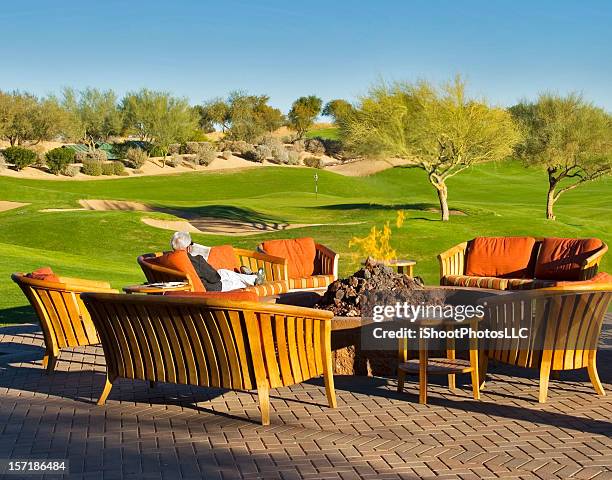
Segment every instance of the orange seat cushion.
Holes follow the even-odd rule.
[[[42,267],[35,270],[30,273],[26,274],[26,277],[37,280],[40,280],[49,282],[60,283],[60,279],[53,271],[50,267]]]
[[[471,241],[468,249],[465,275],[470,276],[512,278],[529,278],[533,276],[530,266],[530,262],[535,244],[535,239],[531,237],[478,237]]]
[[[205,288],[201,281],[190,260],[186,251],[184,250],[175,250],[177,251],[167,252],[156,258],[155,264],[171,269],[176,270],[188,275],[191,279],[194,288],[196,292],[204,292]]]
[[[210,265],[217,270],[221,269],[225,269],[234,271],[238,271],[240,266],[232,245],[222,245],[220,246],[211,247],[208,259],[207,260]]]
[[[297,278],[311,276],[314,271],[314,264],[316,252],[314,239],[306,236],[305,238],[274,240],[266,241],[262,243],[262,247],[265,253],[287,259],[288,263],[288,274],[289,278]]]
[[[561,238],[550,237],[543,240],[538,257],[535,269],[535,276],[539,279],[562,280],[578,280],[580,275],[580,268],[583,261],[602,246],[601,240],[594,238],[583,239]]]
[[[233,301],[244,301],[259,302],[259,297],[254,291],[237,290],[236,291],[220,292],[182,292],[178,291],[172,292],[167,292],[165,296],[184,297],[211,298]]]

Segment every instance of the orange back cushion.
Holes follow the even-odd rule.
[[[238,271],[240,266],[238,260],[233,248],[231,245],[223,245],[219,246],[211,247],[208,259],[207,260],[210,265],[216,269],[225,269]]]
[[[31,278],[36,280],[40,280],[50,282],[59,283],[60,281],[58,276],[54,274],[54,273],[50,267],[42,267],[37,269],[26,275],[26,277]]]
[[[535,239],[531,237],[478,237],[470,242],[467,257],[467,261],[465,274],[472,276],[482,276],[508,278],[532,278],[533,274],[530,268],[530,261],[535,244]]]
[[[601,240],[594,238],[582,239],[560,238],[550,237],[543,240],[538,257],[535,270],[535,276],[539,279],[562,280],[578,280],[580,273],[580,265],[584,260],[602,246]]]
[[[161,266],[171,269],[176,270],[189,275],[192,281],[195,291],[200,292],[206,291],[190,260],[186,251],[184,250],[176,250],[178,251],[167,252],[156,259],[156,263]]]
[[[303,238],[280,240],[270,240],[262,243],[262,248],[267,254],[287,259],[288,263],[288,274],[289,278],[297,278],[311,276],[314,270],[314,263],[316,252],[314,239],[308,237]]]
[[[255,302],[259,301],[259,297],[255,292],[239,290],[234,291],[222,292],[167,292],[166,296],[184,297],[209,298],[233,301],[248,301]]]

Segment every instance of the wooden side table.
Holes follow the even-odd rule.
[[[447,339],[447,358],[429,358],[428,339],[419,337],[419,358],[408,360],[407,355],[407,348],[400,348],[400,363],[398,367],[398,392],[403,392],[405,374],[419,374],[419,403],[427,404],[427,393],[428,375],[435,375],[439,374],[448,375],[449,387],[451,391],[455,389],[455,375],[459,373],[470,373],[474,400],[480,400],[478,365],[479,367],[478,340],[474,338],[469,338],[469,360],[455,359],[455,339]],[[451,319],[452,323],[447,320],[435,323],[427,321],[415,322],[416,327],[436,326],[445,327],[448,331],[463,326]],[[477,331],[481,317],[472,317],[470,321],[470,326],[473,331]]]
[[[192,291],[192,286],[186,283],[181,285],[165,287],[157,285],[144,284],[140,284],[130,285],[123,287],[123,291],[128,294],[152,294],[163,295],[168,292],[185,291]]]

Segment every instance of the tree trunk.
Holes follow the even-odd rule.
[[[447,188],[444,182],[440,184],[435,186],[436,188],[439,200],[441,213],[441,221],[449,221],[448,195]]]
[[[550,220],[555,220],[555,216],[553,212],[553,209],[555,201],[555,186],[551,185],[549,188],[547,196],[546,217]]]

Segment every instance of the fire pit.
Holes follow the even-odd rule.
[[[363,268],[347,278],[335,281],[325,290],[301,292],[293,292],[279,296],[277,303],[325,309],[332,311],[336,315],[332,321],[332,345],[335,374],[346,375],[391,376],[396,374],[398,355],[398,349],[375,350],[362,347],[362,335],[374,326],[371,308],[374,304],[385,305],[403,301],[415,304],[422,303],[444,305],[475,304],[477,300],[488,295],[504,293],[502,291],[456,287],[427,287],[411,277],[396,273],[390,268],[369,259]]]

